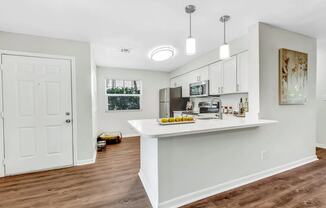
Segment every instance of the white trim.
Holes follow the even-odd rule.
[[[76,164],[74,165],[79,166],[83,165],[94,164],[96,161],[97,153],[95,150],[93,157],[94,158],[82,160],[77,160]]]
[[[155,208],[174,208],[182,206],[214,195],[236,188],[271,176],[286,171],[290,170],[295,168],[318,160],[315,155],[296,161],[274,168],[273,168],[243,177],[220,184],[203,189],[198,191],[183,195],[164,202],[159,203],[158,207],[152,206]],[[146,188],[144,184],[147,194],[148,192]]]
[[[71,79],[72,87],[71,85],[72,95],[72,111],[73,123],[72,121],[73,129],[73,133],[72,131],[73,137],[73,165],[77,165],[78,161],[78,155],[77,151],[78,149],[78,145],[77,147],[78,142],[77,137],[78,139],[77,122],[77,97],[76,99],[77,94],[77,90],[76,69],[76,64],[75,57],[72,57],[71,60]]]
[[[326,149],[326,144],[318,143],[317,142],[316,147],[317,147],[321,148]]]
[[[150,187],[145,179],[145,176],[144,178],[141,170],[140,170],[138,174],[139,177],[141,181],[146,192],[150,202],[153,208],[157,208],[158,206],[157,202],[158,203],[156,198],[158,197],[153,196],[152,192],[153,194],[154,192],[148,187]]]
[[[0,48],[0,59],[2,64],[2,55],[10,55],[35,57],[53,59],[70,60],[71,64],[71,84],[72,94],[71,92],[72,100],[72,117],[73,133],[72,131],[73,137],[73,164],[71,165],[77,165],[77,116],[77,112],[76,85],[76,66],[75,57],[71,56],[53,55],[49,54],[37,53],[27,52],[8,50],[1,50]],[[0,148],[4,150],[3,141],[4,143],[4,130],[3,132],[0,136]],[[5,173],[0,172],[0,177],[5,175]],[[1,87],[4,87],[2,86],[3,84],[1,80],[1,82]],[[3,102],[3,97],[2,100]],[[60,168],[62,167],[57,167]]]
[[[123,134],[122,132],[122,138],[127,138],[140,137],[140,134],[134,133],[136,134]]]

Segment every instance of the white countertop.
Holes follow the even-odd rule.
[[[159,137],[178,136],[199,133],[203,133],[229,130],[256,127],[268,124],[277,123],[277,121],[271,120],[259,119],[239,118],[232,116],[224,116],[223,120],[218,119],[204,120],[198,120],[194,123],[188,124],[164,125],[159,125],[156,119],[132,120],[127,121],[139,134],[144,135],[151,137]]]

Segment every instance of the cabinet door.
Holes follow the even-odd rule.
[[[181,78],[182,93],[182,97],[188,97],[190,96],[189,89],[189,85],[191,82],[192,81],[190,76],[188,72],[187,74],[182,75]]]
[[[237,61],[235,56],[223,61],[223,83],[222,92],[223,94],[234,93],[236,92],[236,81],[237,73],[236,75],[237,67]]]
[[[221,93],[222,79],[223,79],[222,74],[222,66],[221,62],[216,62],[218,63],[211,64],[209,67],[209,74],[208,72],[209,78],[209,89],[210,95],[217,95]]]
[[[170,81],[170,86],[171,88],[180,87],[181,86],[180,77],[174,77],[176,78],[172,78]]]
[[[198,81],[204,81],[209,79],[208,76],[209,71],[209,67],[208,66],[198,69],[198,75],[200,80]]]
[[[237,55],[237,91],[240,92],[248,92],[248,51],[247,51]]]

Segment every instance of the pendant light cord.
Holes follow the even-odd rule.
[[[224,21],[224,44],[226,44],[226,21]]]
[[[190,37],[192,37],[192,22],[191,13],[189,14],[190,16],[189,15],[190,22],[189,20],[190,26],[189,25],[190,32]]]

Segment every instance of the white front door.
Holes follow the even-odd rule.
[[[5,174],[10,175],[73,165],[73,148],[71,115],[72,111],[71,96],[71,60],[9,55],[2,55],[3,73],[3,90],[4,112]]]

